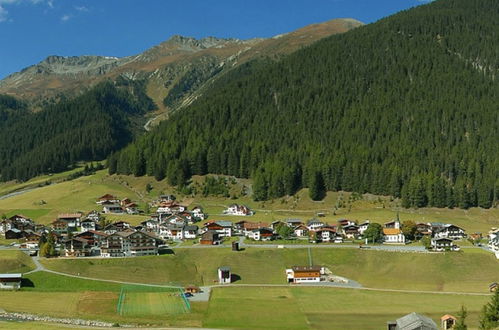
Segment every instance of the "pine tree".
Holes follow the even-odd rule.
[[[480,316],[480,329],[483,330],[495,329],[495,328],[499,327],[499,291],[496,291],[492,297],[490,302],[483,306],[482,312]]]
[[[453,328],[455,330],[467,330],[468,328],[466,324],[467,312],[466,308],[463,306],[461,306],[461,309],[457,316],[457,320]]]
[[[326,192],[324,182],[322,177],[322,173],[316,172],[311,175],[311,179],[309,183],[309,196],[312,200],[317,201],[324,199]]]

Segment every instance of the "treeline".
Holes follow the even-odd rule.
[[[142,116],[144,112],[153,108],[154,104],[145,95],[144,88],[139,85],[128,86],[121,82],[116,83],[106,82],[98,85],[80,96],[70,100],[64,100],[48,107],[37,113],[26,112],[21,116],[10,119],[8,125],[1,126],[0,133],[0,178],[4,181],[14,179],[23,181],[40,174],[64,171],[71,165],[79,161],[103,160],[112,152],[128,144],[133,138],[136,125],[134,121]]]
[[[322,41],[275,62],[265,60],[246,64],[219,79],[211,89],[184,111],[176,113],[167,121],[123,150],[109,157],[110,173],[153,175],[159,180],[166,178],[173,184],[182,184],[193,174],[225,174],[254,180],[253,197],[262,200],[292,194],[302,187],[309,187],[312,199],[322,199],[326,190],[342,190],[402,197],[405,207],[490,207],[496,202],[499,190],[499,122],[497,101],[499,97],[497,50],[498,40],[499,2],[492,0],[448,0],[436,2],[409,10],[380,21]]]

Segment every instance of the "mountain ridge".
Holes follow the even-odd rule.
[[[49,56],[40,62],[8,76],[0,81],[0,94],[8,94],[34,103],[36,108],[40,108],[40,104],[51,98],[58,98],[61,94],[78,95],[82,87],[87,88],[106,79],[115,79],[121,75],[129,79],[152,79],[147,89],[153,99],[164,111],[163,100],[167,95],[170,89],[164,87],[164,81],[172,80],[172,66],[176,66],[173,80],[178,79],[182,71],[182,66],[186,63],[196,61],[200,58],[210,58],[222,66],[229,62],[234,65],[250,60],[258,56],[289,53],[324,37],[337,33],[345,32],[363,24],[353,19],[335,19],[330,21],[305,27],[285,34],[288,41],[296,34],[302,40],[295,40],[291,46],[283,47],[279,38],[256,38],[245,40],[233,38],[219,38],[211,36],[198,39],[191,37],[176,35],[138,54],[119,58],[110,56],[91,55],[73,56]],[[303,37],[305,33],[299,34],[301,30],[309,32],[308,38]],[[253,52],[249,50],[258,46]]]

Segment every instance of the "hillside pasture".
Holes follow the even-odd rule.
[[[20,251],[16,250],[0,250],[0,273],[22,273],[27,272],[34,269],[35,267],[30,257],[24,253]]]
[[[42,263],[49,269],[71,274],[79,273],[84,276],[141,283],[162,284],[178,283],[183,284],[212,285],[217,279],[216,271],[219,266],[230,266],[233,273],[241,278],[235,283],[248,284],[285,284],[285,269],[291,266],[308,264],[308,249],[293,249],[257,248],[247,247],[244,251],[234,252],[227,248],[204,248],[175,249],[173,254],[135,258],[105,259],[43,259]],[[419,290],[445,292],[487,292],[489,284],[499,280],[499,264],[492,254],[482,251],[475,253],[460,252],[456,253],[407,253],[378,251],[344,248],[315,248],[311,250],[314,264],[327,266],[334,274],[358,281],[365,287],[389,289]]]

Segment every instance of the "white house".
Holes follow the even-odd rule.
[[[194,207],[191,212],[192,216],[193,217],[200,221],[201,221],[205,220],[206,216],[204,213],[202,208],[198,206],[199,207]]]
[[[183,226],[180,226],[168,224],[162,224],[160,225],[159,226],[159,231],[158,235],[163,239],[181,240],[184,238],[183,233]]]
[[[157,233],[159,233],[159,223],[158,221],[153,219],[151,219],[141,222],[141,224],[144,228],[145,230]]]
[[[293,283],[297,284],[302,283],[316,283],[321,281],[321,274],[324,274],[324,268],[320,266],[294,266],[291,268],[286,270],[287,283]]]
[[[264,227],[262,228],[255,229],[250,232],[247,237],[254,240],[259,241],[269,241],[273,239],[274,235],[273,229]]]
[[[182,234],[184,239],[195,239],[198,235],[199,230],[198,226],[194,225],[187,225],[182,228],[183,234]]]
[[[315,219],[312,219],[307,222],[307,228],[312,231],[316,231],[321,228],[325,226],[325,223],[319,220]]]
[[[124,206],[126,213],[131,214],[139,214],[138,207],[138,205],[137,204],[132,202],[133,203],[129,203]]]
[[[186,211],[186,207],[182,205],[178,204],[174,201],[171,201],[167,202],[161,202],[157,210],[158,215],[159,214],[163,213],[172,214]]]
[[[210,222],[205,224],[204,228],[202,229],[202,233],[206,232],[210,230],[215,231],[218,235],[220,237],[230,237],[232,236],[233,228],[233,223],[229,221],[217,221],[213,222]]]
[[[0,274],[0,289],[9,290],[17,290],[21,288],[22,277],[22,273],[15,273],[11,274]]]
[[[254,214],[249,208],[243,205],[233,204],[229,206],[223,213],[227,215],[242,216],[250,216]]]
[[[293,230],[295,235],[298,237],[307,237],[309,232],[308,228],[304,225],[303,224],[296,226]]]
[[[108,214],[120,214],[124,213],[124,211],[120,204],[116,203],[105,203],[103,206],[103,213]]]
[[[329,242],[334,241],[335,238],[337,234],[336,231],[336,229],[332,227],[322,227],[316,231],[317,236],[317,240],[324,242]]]
[[[89,231],[92,230],[96,230],[96,222],[92,220],[87,218],[88,219],[82,220],[80,224],[81,232]]]
[[[431,246],[434,251],[447,251],[445,250],[459,251],[460,249],[458,246],[453,244],[453,240],[450,238],[446,238],[443,237],[439,238],[432,238],[431,241]]]
[[[465,230],[460,227],[457,226],[452,224],[445,224],[444,226],[439,229],[435,230],[434,237],[437,238],[449,238],[455,240],[464,238],[466,235]]]

